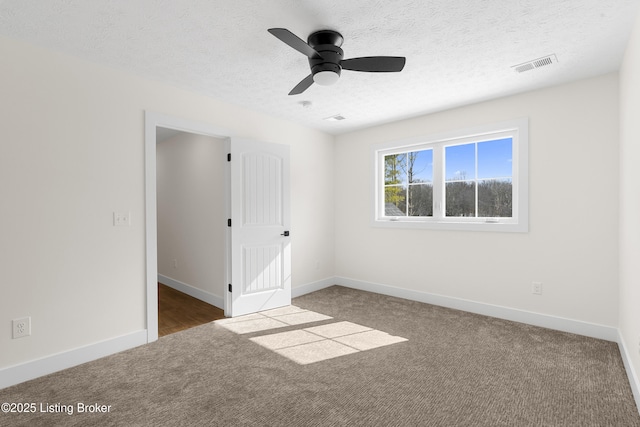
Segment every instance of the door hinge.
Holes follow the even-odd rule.
[[[231,219],[228,219],[227,223],[228,227],[231,227],[232,224]]]
[[[231,292],[232,292],[232,284],[228,284],[228,291]]]
[[[228,153],[227,156],[227,161],[230,162],[231,160],[231,153]]]

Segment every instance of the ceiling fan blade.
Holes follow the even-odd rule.
[[[291,90],[288,95],[295,95],[303,93],[306,89],[308,89],[314,82],[312,73],[306,77]]]
[[[406,57],[376,56],[374,57],[363,57],[347,59],[340,62],[342,69],[355,71],[372,72],[398,72],[402,70],[406,61]]]
[[[322,59],[322,56],[318,52],[297,36],[288,30],[283,28],[272,28],[267,30],[276,37],[286,44],[310,58],[317,59]]]

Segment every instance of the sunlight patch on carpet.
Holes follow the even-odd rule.
[[[332,340],[324,340],[316,342],[275,350],[275,352],[299,364],[304,365],[318,362],[359,352],[359,351],[351,347],[343,345]]]
[[[310,332],[326,338],[334,338],[372,330],[372,328],[367,327],[346,321],[333,323],[305,329]]]
[[[407,341],[406,338],[396,336],[361,325],[346,321],[341,321],[322,325],[252,337],[250,340],[295,362],[304,365]],[[332,317],[294,306],[284,307],[243,316],[218,320],[214,322],[237,334],[247,334],[268,331],[275,329],[300,325],[333,319]]]
[[[240,334],[245,334],[309,323],[332,319],[332,317],[311,311],[305,310],[295,306],[284,307],[252,314],[218,320],[214,322],[233,332]]]
[[[285,357],[299,364],[308,364],[393,344],[406,341],[407,339],[395,336],[350,322],[344,321],[319,326],[250,338],[250,340]]]

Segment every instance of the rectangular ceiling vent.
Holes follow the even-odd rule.
[[[325,118],[324,120],[329,121],[341,121],[346,119],[345,117],[340,114],[336,114],[336,115]]]
[[[546,66],[551,65],[558,62],[557,58],[555,54],[551,54],[544,57],[513,66],[511,68],[515,69],[516,72],[520,73],[542,67]]]

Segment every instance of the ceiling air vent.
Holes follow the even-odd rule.
[[[511,67],[517,72],[520,73],[538,68],[545,66],[551,65],[558,62],[557,58],[555,54],[551,54],[544,57],[540,58],[520,64]]]
[[[325,118],[324,120],[329,121],[338,121],[345,120],[346,118],[340,114],[336,114],[336,115]]]

